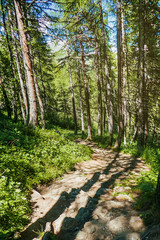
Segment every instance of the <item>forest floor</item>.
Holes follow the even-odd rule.
[[[133,191],[135,184],[134,176],[139,176],[141,171],[150,171],[143,160],[126,154],[114,152],[109,149],[102,149],[97,147],[95,143],[88,141],[79,139],[76,140],[77,144],[84,144],[90,146],[94,152],[90,161],[86,161],[76,164],[74,171],[67,173],[60,179],[58,179],[48,186],[41,186],[32,191],[31,201],[33,212],[31,218],[31,222],[21,234],[23,240],[41,239],[36,235],[46,231],[53,231],[56,236],[56,239],[63,240],[137,240],[142,239],[141,235],[145,230],[146,228],[140,215],[140,211],[135,209],[135,199],[140,198],[141,194],[139,191]],[[127,185],[127,181],[129,181],[130,185]]]

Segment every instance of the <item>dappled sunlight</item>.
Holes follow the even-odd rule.
[[[110,240],[115,239],[131,239],[134,235],[139,237],[141,232],[145,231],[145,227],[142,220],[139,216],[139,212],[134,209],[134,199],[130,194],[132,189],[128,186],[114,185],[129,178],[130,174],[138,175],[143,167],[141,160],[125,155],[97,148],[95,144],[84,140],[81,142],[94,147],[93,159],[76,164],[75,171],[65,174],[63,178],[56,181],[49,186],[44,188],[39,188],[39,194],[37,191],[33,191],[32,198],[33,211],[31,223],[22,234],[24,240],[28,240],[28,235],[33,236],[33,230],[40,228],[41,224],[45,230],[46,222],[50,222],[53,228],[53,231],[59,240],[85,240],[106,239]],[[141,238],[133,238],[134,240]]]

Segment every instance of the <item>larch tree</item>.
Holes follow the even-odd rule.
[[[117,49],[118,67],[118,136],[114,146],[114,148],[120,147],[122,139],[124,132],[124,125],[123,106],[123,99],[122,101],[123,95],[123,84],[125,76],[125,68],[124,66],[125,64],[123,43],[124,33],[122,21],[123,21],[122,10],[122,6],[123,2],[122,0],[118,0],[117,3]]]
[[[112,89],[111,80],[109,74],[108,58],[107,57],[106,44],[105,31],[103,17],[103,13],[101,0],[99,0],[99,5],[100,19],[101,25],[102,39],[103,57],[104,64],[102,65],[104,66],[103,68],[104,72],[105,80],[104,84],[106,93],[105,93],[107,113],[108,125],[109,138],[108,145],[112,145],[113,137],[113,108],[112,93]]]
[[[85,97],[86,103],[87,112],[88,128],[88,137],[86,138],[91,139],[92,139],[92,131],[91,118],[90,107],[89,92],[89,87],[87,79],[86,70],[86,68],[84,56],[84,51],[82,41],[83,40],[79,39],[80,47],[81,56],[82,70],[83,74],[84,86]]]
[[[18,0],[14,0],[15,10],[18,26],[19,33],[20,37],[21,48],[22,50],[24,67],[26,72],[27,80],[27,89],[29,101],[29,123],[31,126],[35,126],[38,125],[38,115],[37,104],[35,88],[34,82],[34,78],[31,59],[29,52],[29,49],[27,41],[26,30],[24,23],[22,10],[21,9],[21,5],[19,1]]]
[[[67,47],[68,63],[68,67],[70,79],[70,86],[72,98],[73,115],[74,122],[75,134],[77,134],[77,116],[75,102],[75,97],[73,83],[72,72],[71,65],[70,61],[71,62],[70,54],[69,49],[69,45],[67,42]]]

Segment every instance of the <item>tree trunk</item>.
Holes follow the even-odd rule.
[[[132,118],[131,109],[131,104],[130,93],[130,89],[129,74],[129,65],[128,60],[129,62],[128,55],[128,47],[126,42],[126,60],[125,58],[126,62],[126,68],[127,74],[126,78],[127,90],[128,95],[127,93],[128,102],[127,100],[128,108],[128,119],[129,117],[128,121],[129,127],[128,133],[129,131],[128,135],[129,139],[131,138],[131,126],[132,128],[131,121],[131,116]]]
[[[16,40],[13,29],[13,20],[11,10],[12,9],[8,8],[9,20],[10,22],[11,34],[14,50],[15,57],[18,73],[19,78],[20,82],[21,90],[23,98],[23,100],[22,99],[20,95],[19,96],[20,101],[21,105],[22,116],[23,116],[24,121],[25,125],[27,123],[28,115],[28,102],[25,86],[23,79],[23,75],[22,77],[20,62],[19,55],[17,47]],[[25,108],[25,112],[24,109],[22,110],[23,101],[24,101]]]
[[[70,56],[68,46],[67,47],[68,61],[68,67],[70,78],[70,86],[72,98],[73,115],[74,121],[75,134],[77,134],[77,117],[75,103],[74,91],[73,84],[72,74],[71,70],[70,59],[69,60]]]
[[[10,106],[9,100],[5,89],[2,81],[2,79],[0,76],[0,84],[2,91],[5,103],[6,108],[8,115],[8,116],[11,120],[11,116],[12,110]]]
[[[36,94],[38,101],[41,115],[42,125],[43,129],[45,129],[45,113],[43,104],[41,96],[40,91],[38,84],[37,77],[35,72],[34,63],[32,51],[31,45],[29,45],[30,56],[31,58],[32,68],[34,79],[35,88]],[[30,38],[31,37],[27,38],[30,39]]]
[[[29,43],[28,45],[29,51],[31,62],[33,74],[35,89],[36,95],[38,100],[40,111],[42,123],[42,128],[45,129],[45,113],[43,103],[41,96],[40,91],[38,84],[37,78],[34,65],[34,61],[32,49],[31,42],[31,38],[29,34],[26,34],[27,40]],[[28,21],[27,19],[27,15],[24,6],[23,7],[26,21],[25,22],[27,27],[29,27]]]
[[[143,113],[144,117],[143,115],[144,121],[144,144],[146,147],[148,136],[148,98],[149,98],[148,94],[147,83],[149,76],[147,76],[147,62],[146,64],[147,58],[147,52],[146,35],[146,22],[147,18],[146,7],[146,0],[144,1],[145,3],[144,18],[144,22],[143,26],[144,30],[144,38],[143,55],[143,80],[144,84],[143,89],[143,93],[142,93],[144,97],[143,106]]]
[[[143,66],[143,61],[144,61],[143,57],[144,41],[143,36],[144,32],[143,25],[143,18],[142,14],[143,10],[142,4],[143,6],[142,0],[139,0],[139,56],[138,67],[138,71],[139,89],[139,93],[138,100],[139,98],[139,103],[138,110],[139,108],[138,115],[138,144],[143,146],[144,144],[144,114],[143,110],[144,92],[144,83]]]
[[[24,25],[22,14],[19,1],[18,0],[14,0],[15,9],[18,26],[19,31],[20,35],[20,39],[21,47],[23,55],[23,59],[24,67],[26,72],[27,80],[27,87],[29,99],[29,124],[34,127],[34,126],[38,125],[38,115],[36,97],[34,82],[34,79],[33,72],[29,50],[27,43],[27,39],[25,31],[26,31]]]
[[[84,110],[83,103],[82,92],[81,79],[80,74],[80,70],[77,62],[77,79],[79,88],[80,98],[80,103],[81,117],[81,122],[82,136],[84,135],[84,129],[85,131],[84,126]]]
[[[10,60],[11,74],[13,79],[12,86],[12,105],[13,113],[13,117],[16,123],[18,117],[17,114],[17,110],[16,95],[16,91],[15,84],[14,80],[16,79],[16,72],[15,72],[13,56],[10,44],[8,33],[6,25],[5,15],[4,11],[3,0],[1,0],[1,4],[2,14],[3,25],[5,32],[7,43],[7,44]]]
[[[105,32],[104,27],[103,16],[101,0],[99,0],[100,19],[101,23],[102,40],[103,42],[103,51],[104,71],[105,75],[106,97],[107,108],[108,122],[109,140],[108,145],[112,145],[113,137],[113,110],[112,93],[111,84],[109,76],[109,70],[107,58],[106,47]]]
[[[101,86],[100,71],[99,58],[99,54],[98,47],[97,38],[96,40],[96,44],[95,59],[96,71],[97,75],[97,79],[98,95],[98,135],[101,136],[102,136],[102,93]]]
[[[122,7],[121,14],[121,18],[122,34],[122,56],[121,60],[122,62],[121,61],[122,67],[122,87],[123,85],[122,92],[122,100],[123,102],[122,101],[123,109],[123,138],[124,146],[126,146],[127,142],[127,106],[126,93],[127,95],[126,86],[126,54],[125,37],[124,20],[124,11]],[[120,3],[123,4],[123,3],[124,2]]]
[[[64,92],[62,85],[61,87],[61,93],[63,94],[61,94],[63,97],[63,108],[64,116],[64,120],[66,120],[65,115],[67,116],[67,123],[69,120],[69,116],[67,102],[65,91]]]
[[[124,74],[123,70],[124,71],[123,67],[124,61],[122,58],[123,55],[122,50],[122,0],[118,0],[117,3],[117,49],[118,67],[118,136],[114,146],[114,148],[120,147],[124,130],[123,119],[122,102],[123,81]]]
[[[45,129],[45,113],[43,104],[40,93],[39,86],[38,87],[37,77],[34,71],[34,67],[33,69],[34,77],[34,81],[36,93],[38,100],[40,111],[41,115],[42,125],[43,129]]]
[[[83,75],[84,83],[84,87],[86,102],[87,111],[88,127],[88,139],[92,139],[92,134],[91,119],[90,109],[89,94],[89,88],[87,80],[86,71],[84,56],[83,46],[81,40],[79,41],[80,43],[81,55],[82,67]]]
[[[46,86],[44,85],[43,74],[41,64],[40,54],[38,57],[39,66],[40,70],[40,78],[42,85],[43,89],[44,101],[44,108],[48,107],[47,106],[47,102],[46,91]]]
[[[19,98],[21,110],[22,117],[24,122],[25,125],[26,123],[26,115],[23,104],[23,100],[20,92],[19,93]]]

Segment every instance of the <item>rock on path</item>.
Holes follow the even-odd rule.
[[[139,213],[134,208],[134,201],[125,192],[129,191],[129,187],[112,187],[118,181],[122,181],[129,177],[129,174],[139,175],[141,170],[148,170],[143,160],[135,158],[125,154],[112,152],[111,150],[104,150],[97,147],[94,143],[87,141],[77,140],[77,143],[88,145],[93,148],[94,152],[90,161],[78,163],[75,167],[75,171],[65,174],[62,179],[57,180],[49,186],[43,186],[38,190],[33,190],[31,201],[33,212],[31,218],[31,222],[21,234],[23,240],[29,240],[36,239],[38,230],[45,229],[48,231],[53,231],[59,240],[140,240],[140,235],[145,229],[142,219],[139,217]],[[48,230],[46,226],[50,226]]]

